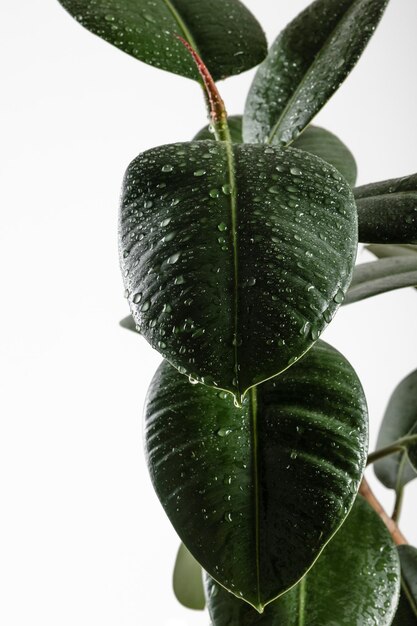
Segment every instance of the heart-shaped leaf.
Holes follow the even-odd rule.
[[[417,622],[417,549],[408,545],[402,545],[398,547],[401,566],[401,591],[399,605],[393,622],[393,626],[416,626]]]
[[[417,434],[417,369],[404,379],[396,388],[390,398],[382,423],[377,442],[378,449],[387,447],[404,437]],[[387,456],[374,463],[375,472],[380,481],[387,487],[393,489],[399,488],[417,477],[417,442],[402,452]]]
[[[189,54],[176,36],[181,36],[200,54],[215,80],[240,73],[260,63],[267,53],[267,45],[263,31],[254,17],[243,4],[237,0],[144,0],[59,0],[65,9],[87,29],[132,56],[148,64],[180,75],[199,80],[199,73]]]
[[[355,268],[352,281],[344,301],[345,305],[387,292],[398,289],[417,285],[417,255],[411,254],[398,257],[384,258],[374,262],[360,264]]]
[[[348,185],[335,169],[308,153],[263,146],[202,141],[160,147],[140,155],[128,168],[123,187],[120,232],[120,255],[126,290],[134,319],[144,337],[174,366],[194,379],[230,391],[240,401],[249,388],[283,371],[308,350],[335,313],[350,282],[357,245],[357,218],[353,195]]]
[[[203,610],[205,607],[205,600],[202,575],[202,569],[200,565],[194,558],[185,546],[181,544],[177,555],[173,577],[173,587],[176,598],[184,607],[196,610]]]
[[[257,72],[249,93],[244,114],[243,133],[245,142],[289,144],[297,137],[334,93],[355,65],[373,33],[389,0],[316,0],[286,27],[273,44],[267,57]]]
[[[247,605],[225,590],[207,576],[205,581],[206,593],[212,626],[349,626],[390,625],[397,605],[400,579],[398,558],[394,544],[384,524],[367,503],[359,496],[348,518],[340,530],[325,549],[312,569],[299,584],[266,608],[261,616]]]
[[[291,147],[302,150],[319,157],[336,168],[348,181],[352,187],[355,184],[357,175],[357,168],[355,160],[349,149],[342,143],[338,137],[329,131],[320,127],[310,125],[293,143]],[[243,143],[242,128],[242,116],[237,115],[229,118],[229,127],[232,141],[235,143]],[[194,138],[194,140],[211,140],[213,137],[210,127],[205,126]]]
[[[355,373],[341,354],[323,342],[318,342],[302,360],[278,377],[251,390],[240,409],[236,408],[228,394],[200,385],[193,385],[166,362],[161,365],[151,384],[145,409],[147,459],[154,487],[169,518],[186,546],[206,571],[228,589],[259,609],[294,585],[312,565],[321,551],[345,518],[355,498],[366,461],[367,433],[367,411],[362,389]]]
[[[359,238],[360,242],[370,242],[378,244],[417,244],[417,174],[405,177],[371,184],[356,188],[354,193],[358,209]]]

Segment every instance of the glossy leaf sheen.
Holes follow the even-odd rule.
[[[405,177],[371,184],[356,188],[354,193],[358,209],[359,241],[364,242],[398,244],[417,244],[417,174]]]
[[[267,53],[267,45],[263,31],[253,15],[237,0],[131,0],[59,0],[66,10],[87,29],[134,57],[156,67],[194,79],[199,80],[199,75],[191,56],[175,35],[183,37],[198,51],[215,80],[240,73],[260,63]]]
[[[293,143],[291,147],[302,150],[319,157],[328,163],[332,165],[344,176],[351,186],[355,185],[357,174],[357,168],[355,160],[351,152],[340,140],[337,136],[323,128],[310,125]],[[228,120],[232,141],[235,143],[243,143],[242,130],[242,116],[231,116]],[[195,136],[194,140],[205,140],[213,138],[213,134],[210,132],[209,127],[205,127]]]
[[[396,388],[390,398],[381,426],[377,442],[377,449],[387,447],[404,436],[417,434],[417,369],[404,379]],[[406,452],[402,452],[385,457],[374,464],[375,473],[381,482],[388,488],[395,489],[399,486],[404,485],[417,477],[417,444]],[[413,465],[409,462],[408,457],[412,460]]]
[[[362,498],[358,497],[350,515],[338,533],[325,549],[313,568],[299,584],[266,608],[265,612],[261,615],[226,591],[207,576],[205,583],[212,626],[373,626],[390,626],[398,599],[399,585],[399,565],[395,547],[382,521]]]
[[[173,581],[174,592],[177,599],[181,604],[187,608],[198,610],[203,610],[205,607],[205,600],[202,576],[202,570],[200,565],[194,558],[185,546],[181,543],[177,556],[174,570]]]
[[[398,257],[384,258],[375,262],[365,263],[356,266],[353,274],[353,278],[345,299],[344,304],[348,304],[387,292],[398,289],[413,286],[417,284],[417,256],[409,254]]]
[[[267,57],[258,70],[249,93],[244,114],[243,135],[246,142],[290,144],[310,122],[337,89],[355,65],[373,33],[387,5],[387,0],[316,0],[286,27],[273,44]]]
[[[311,566],[346,516],[355,498],[366,460],[367,436],[367,411],[362,389],[354,371],[341,354],[323,342],[319,342],[295,365],[278,377],[252,390],[239,410],[227,394],[201,385],[190,385],[186,378],[165,362],[158,370],[151,384],[145,409],[146,423],[146,449],[149,469],[155,489],[168,516],[186,546],[206,571],[224,586],[256,607],[261,608],[296,583]]]
[[[334,315],[350,282],[357,244],[357,218],[353,195],[346,181],[329,165],[307,153],[255,145],[229,145],[219,142],[202,141],[161,147],[140,155],[128,168],[123,187],[120,232],[121,265],[132,314],[144,337],[182,373],[202,382],[230,391],[240,400],[248,388],[283,371],[307,351]]]
[[[393,622],[393,626],[416,626],[417,622],[417,549],[408,545],[402,545],[398,547],[401,566],[401,592],[399,605]]]

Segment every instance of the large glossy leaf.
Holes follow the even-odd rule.
[[[292,147],[298,149],[303,150],[311,154],[318,156],[335,167],[348,181],[352,187],[355,184],[357,175],[357,168],[355,160],[351,152],[340,140],[337,136],[323,128],[311,125],[293,142]],[[232,140],[235,143],[243,143],[242,130],[242,116],[231,116],[228,121]],[[203,140],[212,139],[213,135],[209,127],[205,126],[194,138],[196,140]]]
[[[371,184],[356,188],[354,192],[358,209],[359,238],[360,242],[370,242],[378,244],[417,244],[417,174],[405,177]]]
[[[416,626],[417,622],[417,549],[408,545],[403,545],[398,547],[401,566],[401,593],[398,608],[393,622],[393,626]]]
[[[404,379],[395,389],[389,401],[382,423],[377,442],[377,449],[384,448],[392,444],[406,435],[417,435],[417,369]],[[381,482],[389,488],[395,489],[402,486],[417,477],[417,444],[405,451],[388,456],[374,463],[375,473]]]
[[[353,195],[346,181],[330,166],[309,154],[291,149],[202,141],[160,147],[140,155],[128,168],[123,187],[120,232],[120,254],[125,283],[132,314],[144,337],[181,372],[199,381],[230,391],[240,400],[249,388],[283,371],[308,350],[335,313],[350,282],[357,245],[357,218]]]
[[[173,581],[173,585],[175,596],[182,605],[188,608],[196,610],[203,610],[205,606],[205,600],[202,576],[202,569],[200,565],[194,558],[185,546],[181,543],[177,556],[174,570]]]
[[[266,608],[262,616],[207,577],[205,581],[207,599],[213,626],[372,626],[390,626],[398,600],[399,586],[399,564],[394,544],[382,521],[362,498],[358,498],[349,517],[335,537],[325,549],[313,568],[299,584]]]
[[[156,67],[194,79],[199,80],[199,74],[189,54],[175,35],[185,38],[201,56],[215,80],[242,72],[260,63],[267,53],[267,45],[263,31],[254,17],[238,0],[59,0],[66,10],[87,29],[134,57]]]
[[[203,568],[220,583],[259,609],[296,583],[311,565],[347,515],[355,497],[364,467],[367,443],[367,418],[366,405],[360,384],[352,368],[338,352],[320,341],[296,364],[280,376],[251,390],[240,409],[236,408],[228,394],[200,385],[190,385],[188,380],[165,362],[158,370],[151,384],[145,409],[147,458],[153,484],[164,508],[180,537]]]
[[[354,66],[372,35],[389,0],[316,0],[286,27],[273,44],[267,58],[258,70],[248,96],[244,116],[243,135],[246,142],[289,144],[300,134],[336,90]]]
[[[385,258],[374,262],[364,263],[357,266],[354,271],[353,278],[345,299],[343,304],[349,304],[355,302],[390,291],[398,289],[417,285],[417,255],[410,254],[397,257]]]

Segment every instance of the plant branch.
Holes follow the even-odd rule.
[[[395,453],[403,451],[404,452],[407,450],[408,446],[413,444],[417,444],[417,435],[413,435],[409,436],[406,436],[398,440],[392,444],[386,447],[380,449],[368,455],[367,465],[371,464],[380,459]]]
[[[395,544],[400,545],[408,544],[408,542],[402,533],[397,524],[392,518],[390,518],[372,491],[366,479],[363,478],[359,491],[359,492],[372,507],[380,517],[389,531]]]

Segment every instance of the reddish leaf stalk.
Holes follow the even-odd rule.
[[[363,478],[359,491],[359,492],[372,507],[380,517],[389,531],[395,544],[400,545],[408,544],[408,542],[402,533],[397,524],[386,512],[372,491],[366,479]]]
[[[203,82],[204,88],[207,98],[210,118],[215,132],[216,139],[230,141],[230,136],[227,121],[227,112],[224,102],[208,69],[199,55],[185,39],[178,35],[177,37],[190,53],[196,65]]]

